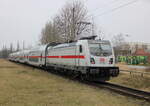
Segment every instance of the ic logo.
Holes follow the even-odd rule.
[[[105,62],[105,58],[100,58],[100,63],[104,63]]]

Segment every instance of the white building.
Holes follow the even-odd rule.
[[[136,42],[128,42],[127,44],[131,45],[130,46],[131,53],[133,53],[138,49],[143,49],[148,52],[150,52],[150,43]]]

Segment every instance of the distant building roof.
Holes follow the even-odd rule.
[[[135,55],[146,56],[150,56],[150,53],[147,52],[143,49],[138,49],[138,51],[137,49],[133,55]]]

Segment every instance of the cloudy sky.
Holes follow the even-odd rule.
[[[29,45],[34,45],[38,44],[38,42],[41,30],[44,26],[47,21],[52,19],[53,18],[55,14],[59,13],[60,10],[68,0],[0,0],[0,48],[4,45],[10,46],[8,45],[12,42],[15,46],[19,41],[20,45],[24,40],[26,48]],[[92,14],[94,21],[97,25],[97,29],[101,30],[105,35],[106,40],[107,39],[111,39],[115,34],[121,33],[130,35],[127,39],[129,41],[150,43],[150,0],[82,0],[89,11],[89,17],[90,19]],[[129,5],[122,8],[119,8],[126,4],[130,3],[132,2],[132,4]],[[132,1],[137,1],[134,4]],[[117,8],[118,8],[120,9],[114,10]]]

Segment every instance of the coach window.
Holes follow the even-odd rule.
[[[79,45],[79,52],[82,53],[82,45]]]

